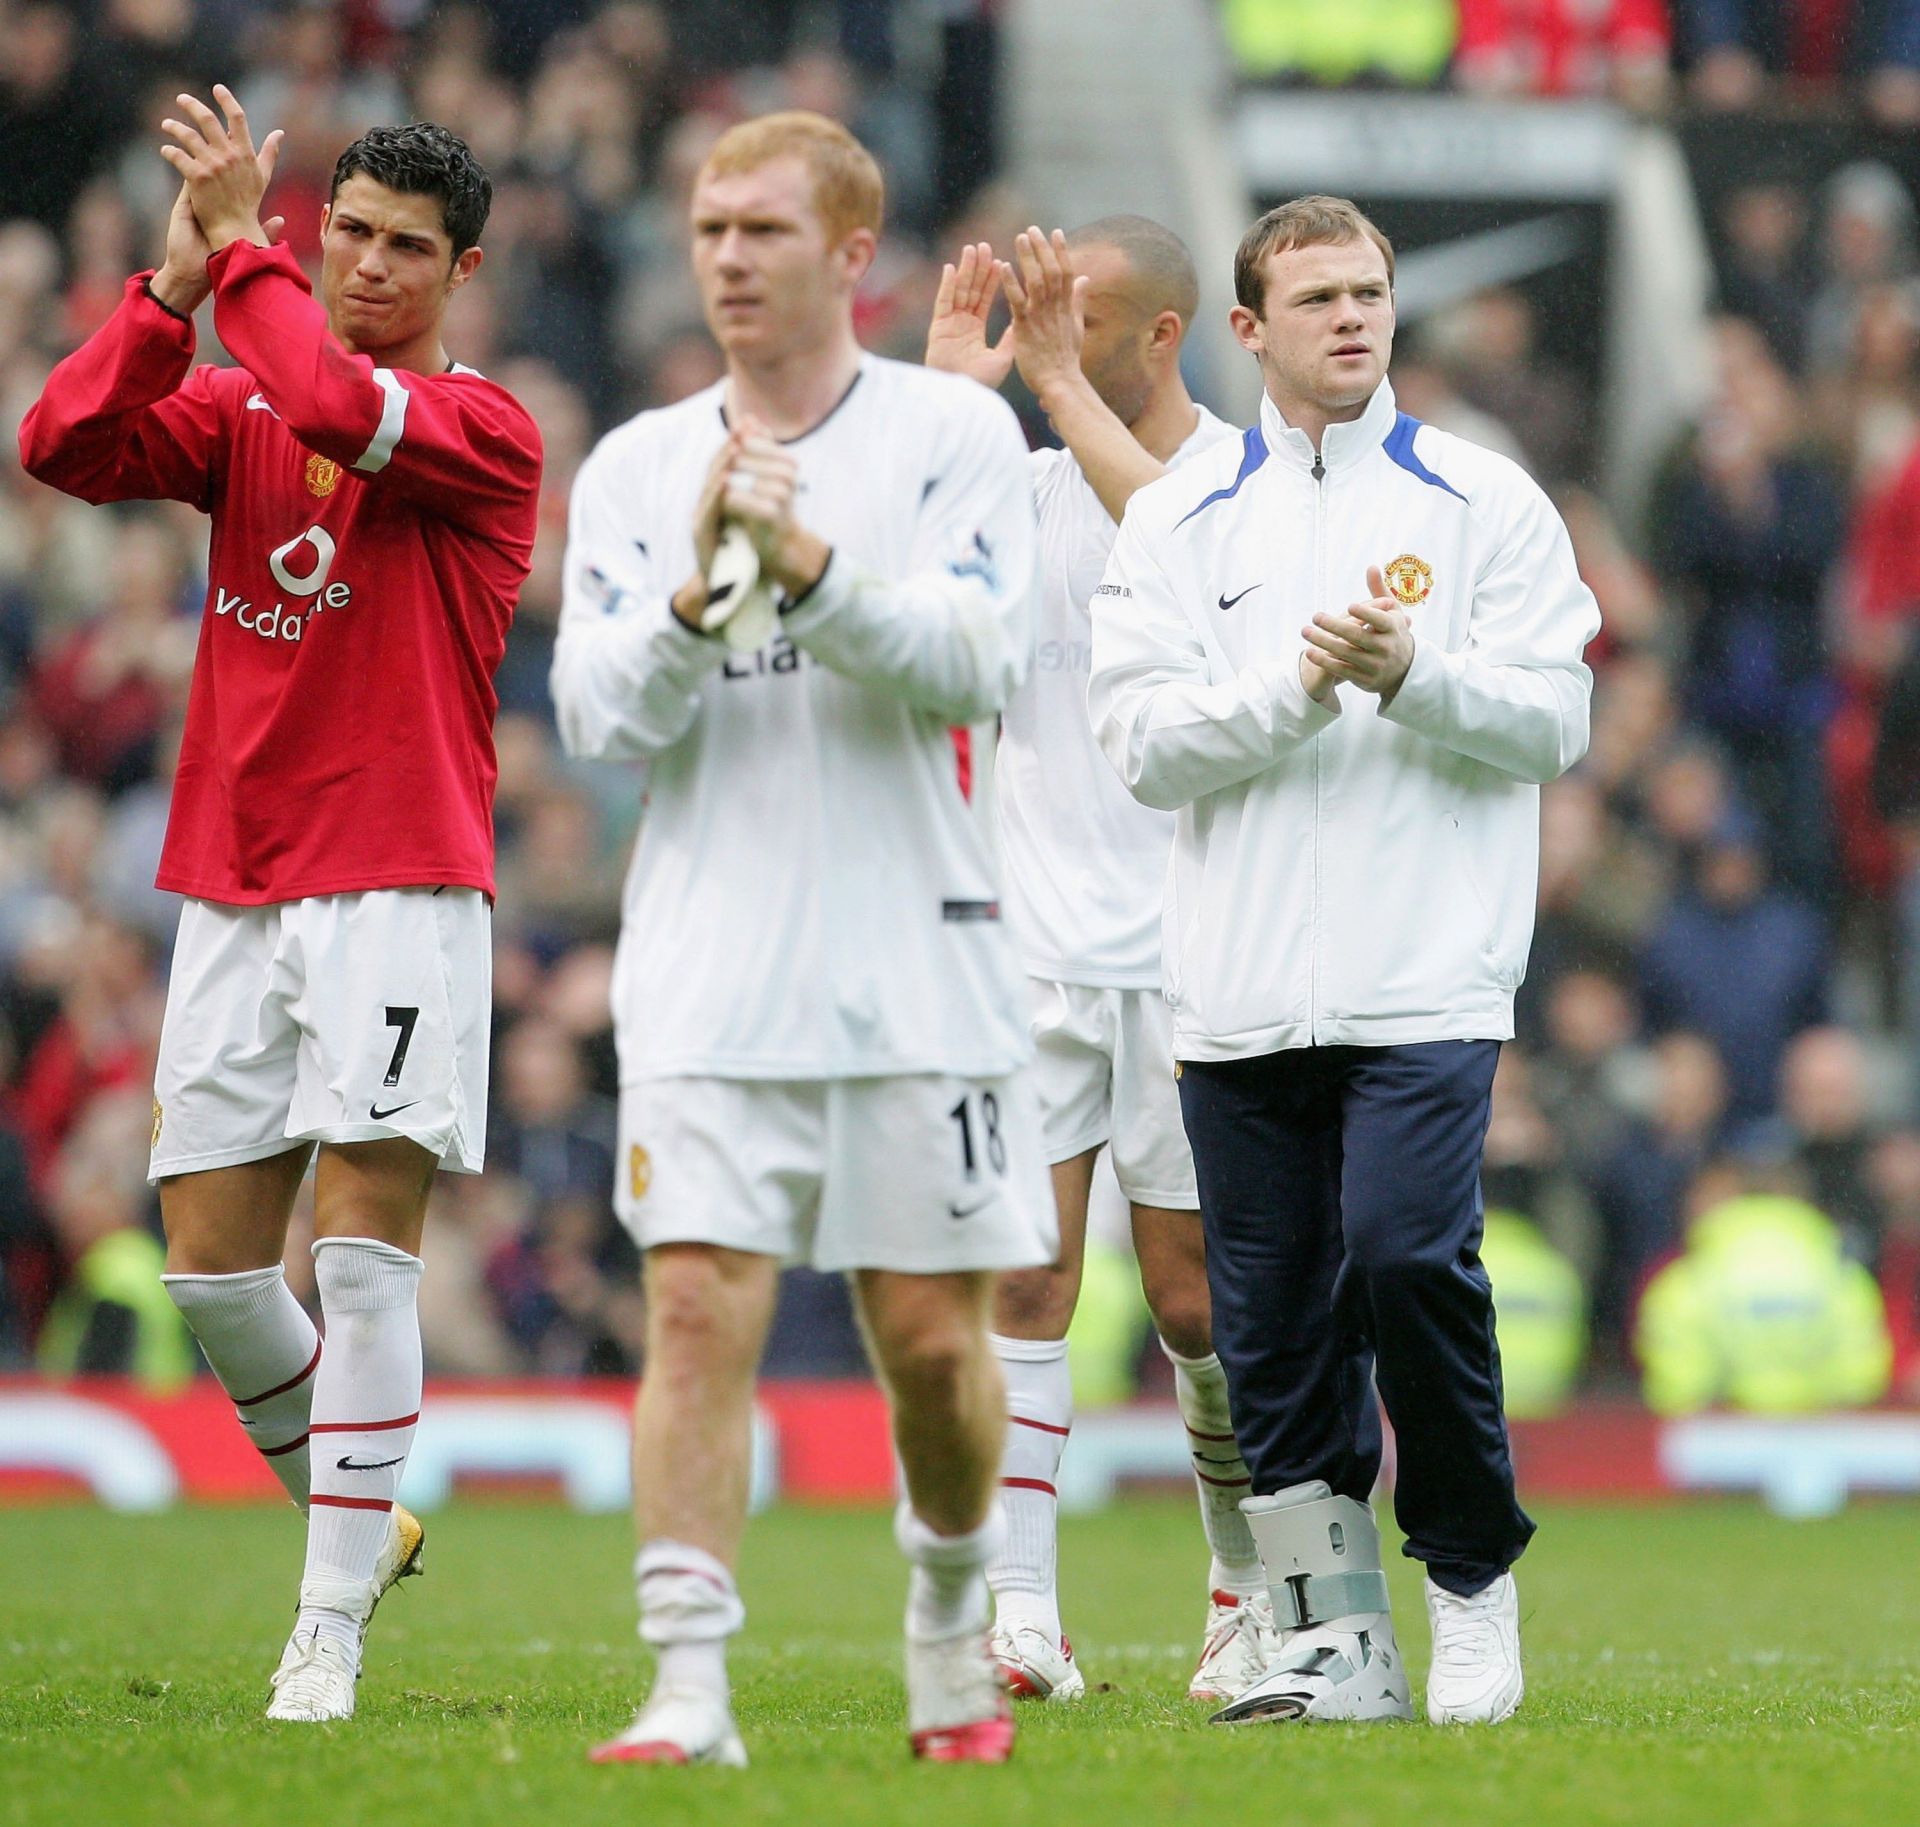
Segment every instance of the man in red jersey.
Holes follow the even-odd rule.
[[[483,1153],[489,1015],[493,676],[533,543],[541,446],[530,416],[502,389],[447,358],[440,332],[448,297],[476,271],[492,186],[459,138],[427,123],[371,131],[340,156],[322,226],[321,300],[258,214],[281,136],[256,149],[238,101],[216,87],[223,115],[185,95],[161,153],[183,177],[160,269],[133,278],[113,318],[56,369],[20,431],[23,464],[40,479],[89,501],[180,498],[212,516],[209,586],[158,885],[185,896],[160,1047],[152,1161],[168,1238],[168,1285],[254,1442],[310,1519],[298,1621],[274,1679],[269,1718],[312,1721],[351,1716],[366,1622],[383,1590],[418,1565],[420,1526],[394,1503],[421,1404],[417,1253],[434,1169],[478,1172]],[[316,1147],[316,1269],[327,1347],[288,1290],[280,1267],[293,1197]],[[193,368],[192,314],[211,292],[217,333],[239,366]]]

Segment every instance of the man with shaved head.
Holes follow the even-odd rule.
[[[1011,1425],[1002,1482],[1009,1545],[988,1570],[996,1605],[994,1648],[1016,1696],[1069,1700],[1085,1691],[1058,1614],[1055,1475],[1073,1418],[1066,1335],[1079,1293],[1093,1164],[1103,1145],[1128,1202],[1144,1291],[1177,1381],[1211,1558],[1204,1643],[1189,1693],[1229,1701],[1261,1674],[1270,1613],[1257,1554],[1237,1502],[1251,1488],[1234,1440],[1223,1373],[1215,1356],[1196,1187],[1174,1083],[1171,1025],[1161,986],[1160,925],[1173,819],[1133,801],[1098,752],[1086,713],[1092,602],[1129,497],[1172,466],[1236,433],[1190,399],[1178,363],[1199,290],[1190,253],[1176,235],[1144,217],[1116,214],[1067,234],[1027,230],[1008,264],[978,244],[945,269],[929,340],[928,362],[998,387],[1016,364],[1066,448],[1034,453],[1041,589],[1034,668],[1006,707],[997,762],[998,800],[1010,914],[1031,984],[1036,1071],[1060,1223],[1061,1255],[1053,1265],[1005,1275],[997,1299],[994,1342],[1008,1386]],[[996,343],[987,341],[987,314],[1004,287],[1013,322]]]

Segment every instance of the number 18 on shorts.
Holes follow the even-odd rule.
[[[1023,1074],[984,1080],[924,1074],[838,1080],[770,1081],[685,1077],[641,1081],[622,1090],[618,1214],[643,1249],[671,1242],[704,1242],[838,1271],[869,1267],[923,1273],[1039,1266],[1055,1259],[1059,1236],[1031,1086]]]

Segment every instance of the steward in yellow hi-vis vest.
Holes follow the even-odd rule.
[[[1322,0],[1226,0],[1221,13],[1229,47],[1240,72],[1254,79],[1295,74],[1319,84],[1340,84],[1374,72],[1413,86],[1430,83],[1440,75],[1455,47],[1458,26],[1453,0],[1344,0],[1338,5]]]
[[[1513,1212],[1489,1208],[1479,1255],[1491,1281],[1506,1414],[1513,1419],[1538,1419],[1556,1412],[1567,1402],[1584,1359],[1587,1340],[1585,1296],[1576,1269],[1529,1220]]]
[[[1692,1225],[1684,1254],[1654,1276],[1643,1296],[1635,1328],[1646,1400],[1660,1414],[1683,1414],[1718,1405],[1765,1413],[1791,1413],[1871,1404],[1888,1389],[1892,1354],[1881,1295],[1869,1271],[1844,1255],[1837,1226],[1801,1199],[1756,1193],[1735,1198],[1711,1209]]]
[[[92,1244],[76,1262],[71,1277],[44,1324],[36,1353],[39,1369],[53,1377],[108,1373],[131,1375],[153,1394],[171,1393],[191,1382],[199,1360],[191,1335],[160,1280],[165,1251],[158,1241],[141,1229],[115,1229]]]

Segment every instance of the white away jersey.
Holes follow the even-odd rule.
[[[1039,525],[1039,586],[1033,671],[1007,705],[996,763],[995,791],[1013,934],[1029,974],[1055,981],[1103,987],[1159,989],[1163,890],[1174,833],[1173,815],[1135,802],[1097,747],[1086,706],[1092,638],[1089,605],[1103,577],[1118,529],[1070,452],[1059,450],[1032,453],[1032,480]],[[1169,468],[1238,432],[1201,407],[1198,426],[1170,460]]]
[[[799,463],[798,519],[834,547],[827,573],[759,654],[737,655],[672,616],[669,596],[695,569],[691,524],[702,480],[725,435],[721,386],[631,420],[600,442],[575,483],[553,683],[562,740],[572,755],[652,761],[647,804],[626,883],[613,995],[623,1083],[668,1076],[809,1079],[938,1072],[980,1077],[1004,1074],[1029,1054],[1025,1004],[986,830],[960,789],[951,727],[991,722],[1026,672],[1036,532],[1022,435],[1003,400],[963,379],[866,355],[846,397],[820,425],[787,446]]]

